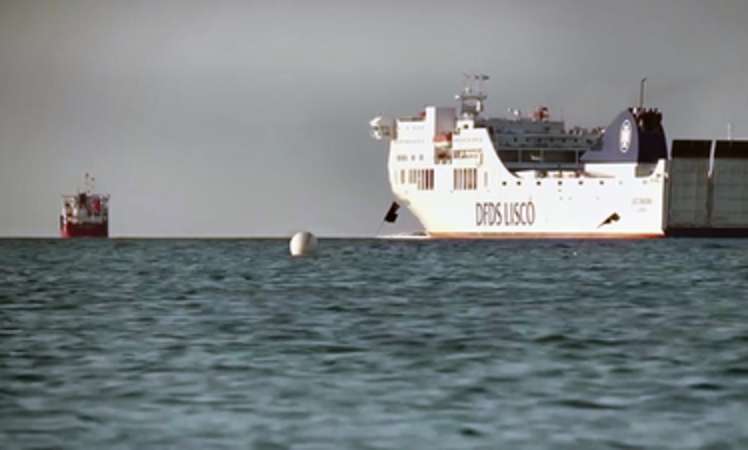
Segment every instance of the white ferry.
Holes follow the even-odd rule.
[[[482,88],[486,75],[470,75],[462,93],[457,96],[461,108],[428,106],[417,116],[391,119],[380,116],[370,122],[372,137],[389,141],[388,169],[390,186],[397,201],[407,207],[422,224],[427,235],[436,238],[652,238],[664,236],[667,224],[668,179],[667,175],[668,149],[660,111],[643,107],[643,86],[640,106],[622,111],[605,130],[565,129],[564,123],[551,121],[547,107],[539,107],[529,119],[514,111],[513,118],[482,118],[486,97]],[[394,204],[387,218],[394,220],[397,208]]]

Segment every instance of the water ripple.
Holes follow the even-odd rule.
[[[165,240],[58,241],[0,240],[0,448],[242,448],[271,449],[383,448],[516,448],[664,449],[747,448],[748,442],[748,311],[745,294],[748,277],[748,240],[671,240],[634,242],[514,241],[409,242],[321,240],[319,254],[311,258],[288,258],[286,241],[211,241]]]

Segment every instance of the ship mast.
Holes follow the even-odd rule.
[[[483,91],[485,81],[489,79],[489,76],[484,74],[463,74],[465,79],[463,91],[454,97],[461,102],[461,117],[464,119],[475,119],[484,109],[484,102],[488,96]]]
[[[84,174],[83,187],[83,193],[87,193],[85,194],[90,195],[94,192],[95,186],[95,178],[92,176],[87,172]]]

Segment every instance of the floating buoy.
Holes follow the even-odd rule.
[[[317,244],[317,238],[310,232],[303,231],[295,234],[292,238],[289,245],[291,256],[302,256],[311,255],[316,250]]]

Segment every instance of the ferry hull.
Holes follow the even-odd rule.
[[[426,191],[396,184],[392,186],[397,198],[414,214],[430,238],[451,239],[648,239],[665,237],[667,200],[665,195],[667,183],[664,171],[664,161],[655,166],[650,175],[642,178],[607,178],[603,180],[585,177],[560,179],[548,178],[536,178],[492,181],[490,175],[473,191],[440,190]],[[445,167],[435,169],[435,179],[439,185],[449,185],[451,168]]]
[[[61,226],[60,233],[61,238],[67,239],[70,238],[108,238],[108,223],[94,224],[76,224],[66,223]]]

